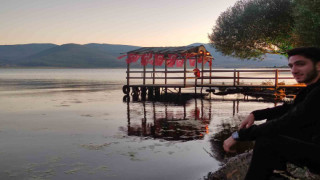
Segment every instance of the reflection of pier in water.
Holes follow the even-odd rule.
[[[169,140],[180,140],[185,141],[198,139],[202,139],[204,135],[208,133],[208,127],[211,120],[211,105],[208,110],[204,110],[203,99],[201,101],[201,108],[198,107],[197,99],[194,99],[195,103],[195,107],[191,107],[186,103],[180,104],[180,105],[169,103],[161,103],[153,101],[133,102],[127,101],[128,130],[128,136],[138,136]],[[132,117],[133,110],[140,117]],[[137,111],[136,105],[142,108],[142,112]],[[132,105],[134,109],[131,108]]]
[[[152,101],[139,101],[139,98],[134,101],[127,101],[127,115],[128,123],[127,132],[129,136],[136,136],[170,140],[179,140],[186,141],[190,140],[203,139],[205,135],[209,133],[209,125],[212,119],[212,103],[216,100],[201,98],[194,98],[187,101],[179,102],[172,102],[164,101],[166,102]],[[234,100],[221,100],[224,101],[232,101],[233,105],[232,108],[233,116],[239,112],[239,101],[251,101],[244,99],[236,99]]]

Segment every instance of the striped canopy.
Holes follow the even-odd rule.
[[[189,46],[171,47],[144,47],[131,51],[127,52],[127,54],[143,54],[147,53],[160,54],[181,54],[187,54],[185,53],[196,54],[204,53],[208,52],[204,46],[202,45],[198,46]]]

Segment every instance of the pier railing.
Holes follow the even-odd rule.
[[[128,85],[137,86],[135,85],[145,86],[149,86],[166,87],[175,85],[181,87],[202,87],[206,86],[210,87],[217,86],[229,86],[227,87],[235,86],[257,86],[274,87],[276,88],[280,86],[305,86],[302,84],[298,84],[291,83],[287,84],[289,80],[293,81],[293,77],[290,72],[290,69],[216,69],[204,70],[200,71],[200,75],[198,78],[195,74],[195,70],[189,70],[146,70],[142,71],[134,70],[127,71],[127,79]],[[168,81],[174,81],[174,85]],[[135,82],[131,84],[132,80],[135,80]]]

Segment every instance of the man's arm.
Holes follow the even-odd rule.
[[[294,133],[295,134],[300,133],[301,128],[313,127],[315,123],[318,119],[320,100],[320,87],[319,87],[308,94],[304,101],[296,105],[288,112],[282,116],[257,126],[258,125],[254,125],[246,129],[241,129],[238,131],[239,135],[239,140],[254,140],[260,136],[268,136],[280,134]]]
[[[223,147],[226,152],[230,152],[231,153],[235,152],[235,150],[232,150],[232,147],[236,144],[238,139],[239,139],[239,135],[237,131],[233,133],[229,138],[224,141]]]
[[[258,126],[253,124],[255,120],[255,118],[254,113],[250,113],[248,117],[243,121],[241,123],[239,129],[239,131],[234,132],[230,137],[223,142],[223,149],[227,152],[233,153],[235,151],[231,149],[236,145],[238,140],[253,140],[258,136],[261,134],[267,133],[269,129],[273,129],[276,125],[274,124],[279,124],[276,122],[280,120],[279,119],[275,119],[273,123],[273,121],[268,121],[265,123]],[[266,112],[270,112],[270,108],[269,107],[266,111]],[[239,134],[241,134],[241,138],[240,139]],[[258,110],[261,112],[264,110]],[[285,121],[281,123],[285,123],[286,119]],[[261,129],[263,130],[258,130]]]
[[[283,115],[288,112],[292,105],[291,104],[283,103],[285,104],[281,105],[275,107],[269,108],[258,110],[253,111],[252,113],[254,116],[256,121],[257,120],[262,120],[266,119],[269,120],[277,118]]]
[[[239,127],[239,129],[246,129],[252,126],[253,125],[255,120],[270,119],[268,118],[280,116],[288,111],[289,107],[289,105],[285,104],[284,105],[276,106],[276,107],[259,110],[254,111],[248,115],[244,121],[242,121]],[[239,137],[236,138],[232,136],[229,137],[229,138],[224,141],[223,147],[226,152],[234,152],[234,150],[232,150],[232,148],[236,143],[237,145],[237,138],[239,138]],[[237,136],[238,136],[238,132],[236,132]],[[258,118],[254,117],[257,116]],[[235,134],[234,132],[233,135]],[[272,113],[272,117],[271,115]]]
[[[255,119],[254,114],[252,113],[250,113],[244,121],[242,121],[239,127],[239,129],[246,128],[248,128],[254,123]]]
[[[230,152],[231,153],[235,152],[235,150],[232,150],[232,148],[237,142],[236,140],[232,138],[232,136],[229,137],[229,138],[224,141],[223,146],[223,147],[226,152]]]
[[[242,121],[239,127],[239,129],[248,128],[253,125],[255,120],[259,120],[268,119],[268,120],[276,118],[281,116],[287,112],[289,111],[290,105],[286,104],[285,104],[271,108],[268,108],[254,111],[247,116],[245,120]]]

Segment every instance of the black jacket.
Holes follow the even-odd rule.
[[[268,108],[263,110],[259,110],[252,112],[255,116],[255,120],[269,119],[270,120],[260,125],[254,125],[246,129],[239,130],[239,140],[254,140],[258,137],[263,136],[268,136],[283,135],[288,136],[302,140],[307,142],[311,142],[320,145],[320,80],[315,83],[308,86],[299,92],[292,104],[286,104],[272,108]]]

